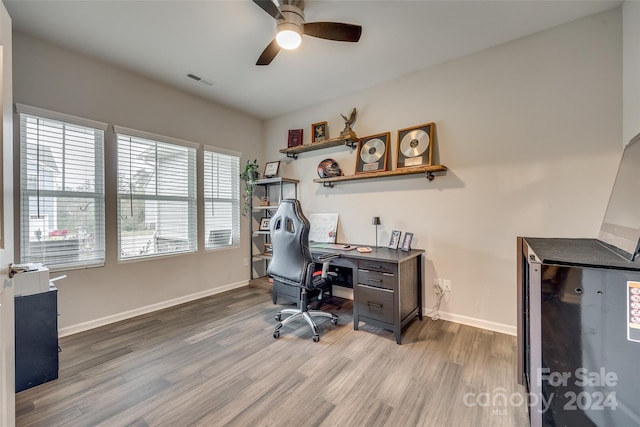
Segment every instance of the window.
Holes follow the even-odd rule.
[[[196,163],[196,144],[114,126],[117,137],[118,165],[118,225],[119,259],[123,260],[149,257],[168,254],[195,252],[197,245]]]
[[[21,262],[41,262],[52,268],[62,268],[104,265],[105,251],[104,198],[104,171],[103,152],[105,124],[33,107],[17,104],[17,110],[20,116],[20,256]]]
[[[204,196],[205,212],[204,217],[205,248],[210,249],[238,245],[240,236],[239,225],[240,220],[239,205],[239,168],[240,154],[232,153],[227,154],[220,152],[221,150],[205,147],[204,154]]]

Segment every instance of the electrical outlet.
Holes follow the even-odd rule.
[[[442,283],[442,279],[438,278],[434,278],[434,292],[437,294],[441,294],[439,293],[443,292]]]
[[[248,258],[244,258],[244,259],[243,263],[244,267],[248,267],[249,265],[249,260]]]
[[[451,292],[451,280],[445,279],[443,282],[444,291],[447,292]]]

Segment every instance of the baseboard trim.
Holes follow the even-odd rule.
[[[449,321],[488,330],[513,336],[517,336],[517,331],[515,326],[499,323],[477,318],[444,312],[439,312],[439,318],[443,320]],[[428,310],[427,313],[431,310]]]
[[[192,294],[187,295],[170,300],[146,306],[109,316],[78,324],[65,327],[58,330],[59,337],[64,337],[110,324],[138,316],[217,294],[249,285],[249,280],[238,282]],[[482,319],[445,312],[439,312],[439,318],[444,320],[514,336],[518,334],[515,326],[489,321]],[[352,293],[348,295],[335,295],[345,298],[353,298]],[[425,315],[430,311],[425,310]],[[334,287],[334,295],[337,291]]]
[[[249,284],[248,280],[234,283],[192,294],[187,295],[170,300],[146,306],[82,323],[65,327],[58,330],[58,336],[61,337],[71,335],[131,318],[181,304],[242,287]]]

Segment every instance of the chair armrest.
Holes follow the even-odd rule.
[[[314,262],[318,263],[322,263],[322,273],[321,278],[326,279],[330,275],[328,271],[329,265],[332,259],[339,257],[341,255],[338,253],[328,253],[326,254],[314,255]]]

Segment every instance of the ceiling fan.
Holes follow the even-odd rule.
[[[295,49],[300,45],[302,34],[329,40],[348,42],[358,42],[363,28],[359,25],[331,22],[314,22],[306,23],[304,17],[304,0],[280,0],[280,8],[271,0],[254,0],[252,1],[276,20],[276,37],[265,49],[255,64],[260,66],[269,65],[281,49]]]

